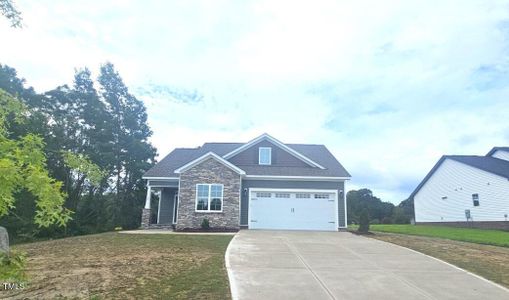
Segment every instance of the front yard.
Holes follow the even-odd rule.
[[[158,234],[152,235],[106,233],[102,234],[77,237],[14,246],[13,249],[28,252],[28,286],[25,290],[10,291],[0,290],[0,298],[9,297],[16,299],[47,299],[64,298],[107,299],[226,299],[230,298],[228,280],[224,260],[225,249],[233,236],[219,235],[188,235]]]

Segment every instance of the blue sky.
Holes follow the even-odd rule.
[[[265,132],[287,143],[324,143],[353,175],[349,188],[367,187],[384,200],[396,203],[406,198],[442,154],[485,154],[493,146],[509,146],[509,1],[328,1],[28,1],[16,0],[16,5],[23,13],[25,28],[11,29],[5,20],[0,20],[0,63],[11,65],[40,92],[71,81],[75,67],[89,66],[97,75],[98,66],[105,61],[113,62],[134,94],[145,102],[154,134],[152,141],[162,157],[174,148],[198,146],[207,141],[247,141]]]

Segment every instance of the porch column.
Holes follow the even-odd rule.
[[[141,224],[141,228],[145,229],[149,228],[150,224],[151,214],[151,195],[152,191],[150,185],[147,185],[147,190],[145,206],[143,210],[142,209]]]
[[[157,224],[161,223],[160,222],[160,213],[161,209],[162,195],[162,188],[161,188],[157,191],[158,199],[158,203]]]
[[[147,209],[151,209],[151,186],[147,185],[147,190],[145,206],[144,208]]]

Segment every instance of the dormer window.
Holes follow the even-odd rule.
[[[260,147],[259,150],[259,164],[262,165],[271,165],[271,148],[269,147]]]

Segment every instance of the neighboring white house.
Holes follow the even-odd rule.
[[[454,223],[463,224],[467,221],[481,227],[489,227],[509,229],[509,147],[495,147],[485,156],[469,156],[447,155],[442,157],[410,196],[414,199],[415,223],[442,223],[452,225]]]

